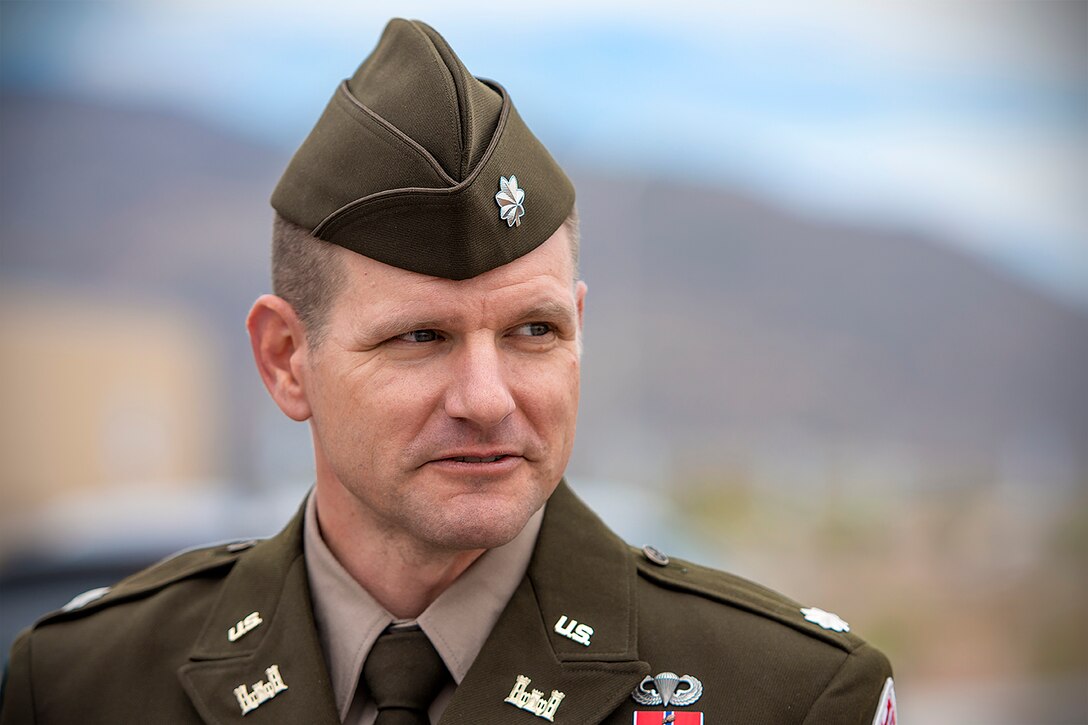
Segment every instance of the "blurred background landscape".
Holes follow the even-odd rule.
[[[352,74],[392,15],[422,18],[442,32],[474,73],[503,82],[526,120],[576,181],[583,227],[582,273],[590,287],[578,439],[568,475],[573,485],[625,539],[736,572],[839,615],[892,658],[905,723],[1087,723],[1088,702],[1088,4],[1082,1],[726,3],[555,2],[526,7],[434,2],[19,2],[0,2],[0,373],[0,647],[41,613],[175,549],[215,540],[274,533],[299,504],[313,477],[308,429],[281,416],[253,371],[243,320],[254,297],[267,290],[271,188],[342,78]]]

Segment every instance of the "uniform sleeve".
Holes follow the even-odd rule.
[[[22,633],[13,645],[0,692],[0,725],[21,725],[34,723],[35,720],[30,672],[30,643],[31,633],[29,630]]]
[[[890,664],[884,654],[865,643],[850,654],[817,699],[804,720],[804,725],[840,724],[845,725],[871,725],[875,720],[878,708],[881,704],[885,686],[892,673]]]

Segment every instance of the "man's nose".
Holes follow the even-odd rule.
[[[515,410],[516,404],[508,384],[501,354],[493,339],[467,341],[454,355],[454,365],[445,400],[445,412],[452,418],[467,420],[482,429],[489,429],[501,423]]]

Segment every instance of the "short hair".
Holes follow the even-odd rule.
[[[563,223],[567,230],[569,238],[571,255],[573,280],[576,283],[580,278],[579,260],[580,258],[580,222],[577,207],[573,205],[570,213]]]
[[[277,213],[274,220],[272,238],[272,291],[291,305],[305,329],[308,343],[316,348],[322,340],[330,308],[345,279],[344,268],[337,258],[337,248],[331,243],[314,237],[307,229],[285,219]]]
[[[284,218],[277,213],[274,218],[272,238],[272,291],[291,305],[305,329],[308,345],[318,347],[323,339],[330,309],[345,280],[344,269],[337,257],[339,252],[335,244],[314,237],[308,230]],[[569,235],[574,281],[579,278],[579,257],[580,235],[577,208],[572,208],[571,214],[563,221]]]

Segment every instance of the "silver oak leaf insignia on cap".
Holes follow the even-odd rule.
[[[525,213],[523,201],[525,196],[525,190],[518,188],[517,178],[514,174],[509,177],[500,177],[499,190],[495,197],[496,202],[500,208],[500,218],[506,221],[509,227],[520,226],[521,220]]]

